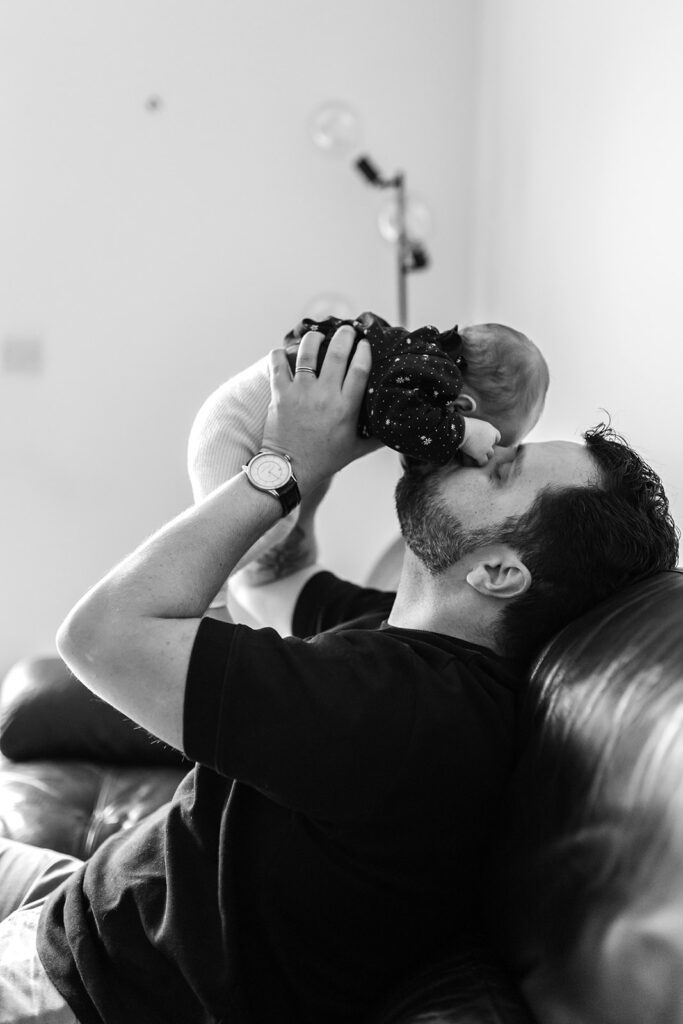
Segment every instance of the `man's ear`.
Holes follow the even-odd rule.
[[[477,410],[477,403],[474,397],[467,393],[460,392],[453,402],[453,405],[457,411],[464,415],[472,415]]]
[[[484,596],[505,599],[517,597],[527,591],[531,583],[531,573],[515,552],[506,547],[488,548],[466,576],[467,583],[475,590]]]

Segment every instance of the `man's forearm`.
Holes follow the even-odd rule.
[[[164,740],[182,749],[182,730],[185,681],[197,628],[217,589],[242,554],[280,515],[279,502],[272,496],[254,489],[242,474],[221,487],[199,505],[186,511],[152,537],[104,578],[73,609],[58,632],[57,644],[60,654],[77,677],[95,693]]]
[[[279,502],[270,495],[253,489],[244,476],[239,475],[219,488],[199,505],[191,508],[166,525],[112,571],[81,600],[63,625],[59,638],[63,655],[77,674],[82,667],[71,662],[79,658],[86,658],[95,638],[105,646],[122,638],[123,643],[144,645],[145,632],[151,619],[168,620],[198,619],[205,613],[218,588],[247,548],[279,518]]]

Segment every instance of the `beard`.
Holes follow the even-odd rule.
[[[460,560],[463,556],[494,539],[484,530],[466,531],[457,516],[447,507],[438,492],[439,470],[421,465],[407,464],[403,475],[398,481],[395,492],[395,505],[403,538],[408,548],[433,576],[440,575]]]

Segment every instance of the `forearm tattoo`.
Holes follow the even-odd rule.
[[[270,548],[242,570],[245,580],[249,586],[259,586],[278,580],[315,563],[317,552],[317,546],[313,538],[297,524],[284,540]]]

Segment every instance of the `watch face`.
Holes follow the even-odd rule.
[[[249,474],[252,480],[258,487],[269,490],[274,490],[283,486],[292,476],[291,466],[286,458],[274,453],[263,453],[257,455],[250,461]]]

